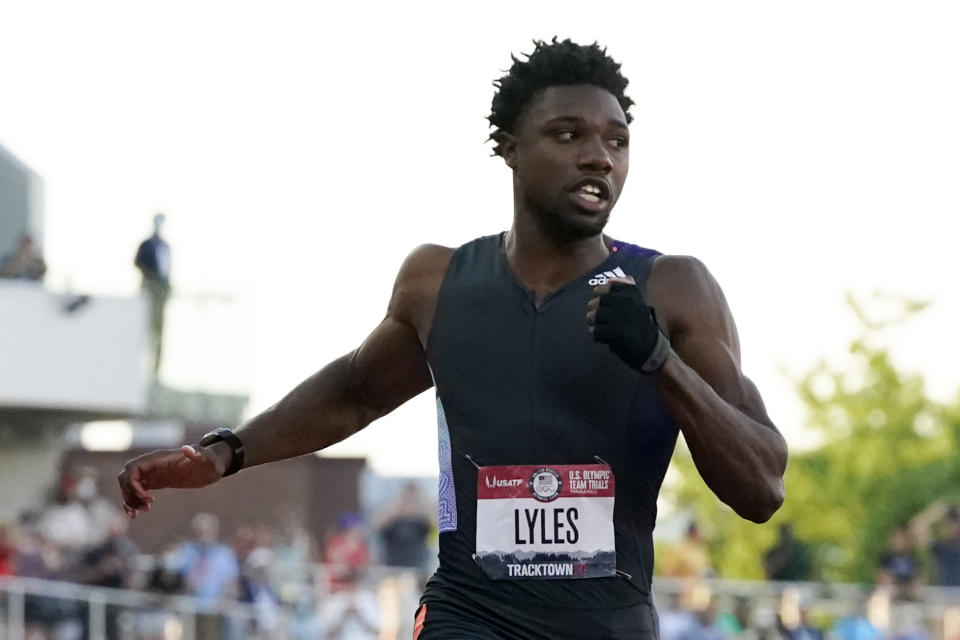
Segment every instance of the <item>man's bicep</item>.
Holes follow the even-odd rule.
[[[357,350],[350,355],[351,396],[367,412],[369,419],[377,419],[433,385],[423,346],[426,342],[439,289],[452,253],[451,249],[435,245],[420,245],[408,256],[397,275],[386,317]]]
[[[700,334],[695,330],[681,334],[675,339],[672,346],[677,355],[714,389],[717,394],[727,402],[758,421],[772,426],[772,422],[768,416],[762,399],[757,388],[752,381],[742,373],[738,354],[728,343],[715,335]]]
[[[671,341],[674,350],[686,364],[692,368],[725,400],[759,421],[771,424],[756,386],[742,373],[739,337],[731,310],[719,285],[703,264],[690,259],[681,269],[682,286],[677,288],[682,292],[678,308],[672,311],[674,330]]]
[[[412,326],[389,314],[352,355],[350,361],[351,392],[357,402],[370,412],[373,419],[380,417],[432,386],[432,380],[427,363],[426,356],[416,332]]]

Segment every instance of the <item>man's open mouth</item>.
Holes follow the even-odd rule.
[[[584,178],[573,185],[570,191],[573,199],[577,205],[591,211],[598,211],[605,208],[609,202],[611,189],[608,183],[602,179],[594,178]]]

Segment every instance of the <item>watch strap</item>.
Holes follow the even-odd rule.
[[[238,436],[231,430],[227,428],[218,428],[204,435],[199,442],[200,445],[206,447],[218,442],[224,442],[231,448],[231,457],[226,469],[221,477],[225,477],[237,473],[243,466],[245,448]]]

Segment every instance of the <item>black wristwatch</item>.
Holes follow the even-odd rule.
[[[230,448],[232,453],[230,461],[222,476],[225,477],[237,473],[243,466],[245,448],[239,438],[229,428],[218,428],[204,435],[199,442],[200,446],[206,447],[221,441],[225,442]]]

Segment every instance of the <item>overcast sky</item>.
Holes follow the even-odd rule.
[[[634,101],[630,179],[607,230],[617,239],[703,259],[724,288],[740,329],[745,371],[760,387],[772,416],[795,445],[808,441],[786,371],[801,372],[823,356],[841,362],[854,325],[843,304],[844,293],[880,290],[934,301],[922,318],[887,336],[901,365],[926,373],[933,393],[944,398],[960,385],[955,221],[960,211],[960,5],[949,2],[603,2],[368,3],[126,2],[0,2],[0,142],[42,176],[46,185],[45,249],[51,288],[130,296],[139,285],[131,260],[155,210],[167,212],[178,300],[171,305],[168,361],[162,375],[172,385],[250,392],[252,412],[262,410],[309,373],[357,345],[382,317],[396,270],[409,250],[425,241],[453,246],[509,227],[512,213],[509,172],[484,143],[493,81],[534,38],[569,37],[582,42],[600,41],[623,66]],[[341,446],[341,453],[365,452],[382,472],[430,474],[437,468],[433,395],[429,392]]]

